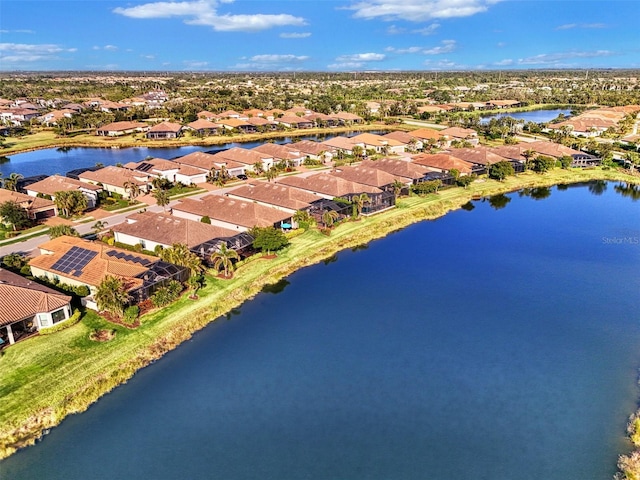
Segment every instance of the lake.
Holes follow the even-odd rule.
[[[256,140],[256,142],[232,143],[209,146],[157,147],[136,147],[115,149],[109,148],[89,148],[73,147],[67,150],[63,149],[52,148],[17,154],[9,156],[10,161],[0,165],[0,174],[6,177],[15,172],[27,177],[39,175],[52,175],[56,174],[64,175],[69,171],[81,168],[93,167],[98,163],[105,165],[125,164],[129,162],[139,162],[150,156],[167,159],[171,159],[197,151],[216,151],[234,147],[253,148],[265,142]],[[311,135],[300,137],[285,137],[276,139],[275,143],[283,144],[303,140],[312,140],[321,141],[337,136],[335,135]],[[382,134],[387,133],[387,131],[377,130],[369,133]],[[363,132],[350,132],[344,136],[352,136]]]
[[[491,118],[500,118],[508,116],[518,120],[523,120],[525,123],[530,121],[536,123],[545,123],[557,118],[561,113],[567,117],[571,115],[571,109],[551,109],[549,110],[536,110],[523,112],[501,113],[486,115],[481,115],[480,122],[482,124],[488,124]]]
[[[301,270],[252,300],[227,319],[218,320],[79,415],[70,416],[41,441],[0,463],[2,479],[223,479],[228,480],[349,479],[448,480],[458,478],[497,480],[611,480],[618,455],[628,449],[624,424],[638,401],[637,373],[640,362],[640,276],[640,210],[637,202],[619,194],[614,183],[540,189],[475,202],[438,220],[419,223],[359,249],[342,252],[326,262]]]

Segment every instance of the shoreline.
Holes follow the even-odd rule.
[[[98,365],[91,372],[69,365],[73,379],[70,389],[61,392],[53,391],[34,399],[28,410],[14,414],[9,407],[0,417],[10,417],[11,421],[0,428],[0,459],[8,457],[21,448],[34,444],[43,434],[60,423],[67,415],[84,411],[102,396],[128,380],[136,371],[149,365],[190,338],[196,332],[217,319],[230,314],[244,303],[257,295],[267,285],[276,283],[304,267],[316,264],[346,249],[352,248],[386,236],[420,221],[436,219],[460,208],[469,201],[481,197],[517,191],[524,188],[543,187],[596,180],[617,181],[640,184],[640,177],[627,174],[618,170],[554,170],[544,175],[528,172],[501,182],[485,179],[475,182],[467,189],[456,187],[425,198],[405,197],[399,199],[398,207],[358,221],[341,224],[328,237],[313,229],[291,239],[291,244],[274,260],[255,262],[262,257],[256,255],[240,263],[232,281],[208,279],[207,291],[196,301],[189,301],[185,293],[175,306],[152,312],[143,318],[141,327],[117,343],[118,354]],[[46,339],[52,341],[60,334],[60,341],[74,342],[84,337],[92,326],[80,323]],[[9,376],[18,374],[7,369],[14,345],[0,359],[0,365]],[[84,355],[97,363],[99,356],[103,355],[103,348],[93,347],[96,352]],[[4,405],[17,404],[10,391],[4,400]],[[26,342],[27,347],[41,339],[37,337]],[[135,345],[136,338],[145,344]]]
[[[77,141],[72,137],[55,137],[45,144],[21,148],[8,147],[0,151],[0,155],[7,157],[24,153],[53,148],[114,148],[118,149],[131,148],[174,148],[194,146],[201,147],[213,147],[230,143],[245,143],[257,141],[291,137],[298,137],[312,135],[330,135],[334,133],[345,133],[357,131],[386,130],[392,131],[399,130],[408,130],[407,126],[403,124],[396,124],[388,125],[371,123],[341,127],[300,129],[285,132],[281,131],[225,136],[218,135],[207,137],[198,137],[184,136],[176,140],[151,140],[134,138],[129,135],[114,137],[107,137],[91,135],[87,137],[96,141],[89,141],[86,136]]]

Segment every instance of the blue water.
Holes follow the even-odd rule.
[[[550,121],[562,114],[566,116],[571,116],[571,110],[567,109],[553,109],[551,110],[537,110],[524,112],[502,113],[486,115],[482,115],[480,121],[481,124],[489,123],[491,118],[500,118],[508,116],[518,120],[524,120],[525,123],[530,121],[536,123],[545,123]]]
[[[45,149],[8,156],[11,161],[0,164],[0,174],[7,178],[11,173],[18,173],[26,177],[41,175],[65,174],[72,170],[94,166],[98,163],[105,165],[125,164],[129,162],[140,162],[149,156],[167,159],[171,159],[197,151],[215,151],[234,147],[253,148],[263,143],[258,142],[230,143],[212,146],[193,146],[154,148],[144,147],[137,147],[117,149],[107,148],[72,148],[66,151],[55,148]],[[320,141],[337,136],[333,135],[312,135],[294,138],[288,137],[274,140],[282,144],[306,139]],[[352,132],[341,135],[350,136],[355,135],[362,132]],[[373,133],[382,134],[387,132],[382,131],[370,131]]]
[[[261,293],[227,320],[221,318],[81,414],[70,417],[34,447],[23,450],[0,464],[2,479],[239,479],[558,480],[611,479],[618,454],[628,447],[624,437],[626,418],[635,408],[638,395],[636,380],[640,357],[639,290],[640,244],[640,210],[637,203],[618,195],[611,184],[604,191],[592,188],[553,189],[544,201],[512,193],[506,207],[495,210],[488,201],[475,201],[472,211],[459,210],[436,221],[417,224],[357,250],[341,252],[333,260],[296,272],[279,286],[280,294]]]

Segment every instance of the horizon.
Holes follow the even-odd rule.
[[[635,27],[636,1],[619,0],[578,2],[570,0],[547,2],[520,0],[330,0],[315,2],[225,0],[143,1],[101,0],[87,1],[5,0],[0,25],[0,72],[86,72],[261,73],[356,73],[587,70],[605,69],[632,70],[640,68],[640,33]]]

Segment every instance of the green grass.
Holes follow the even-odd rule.
[[[0,457],[11,455],[17,448],[34,442],[41,431],[56,425],[68,414],[82,411],[104,394],[127,380],[138,370],[189,338],[191,334],[213,320],[230,312],[255,295],[267,284],[274,284],[300,268],[317,263],[346,248],[354,248],[418,221],[438,217],[461,206],[474,197],[506,192],[522,188],[584,181],[592,179],[640,181],[639,177],[632,177],[613,170],[557,170],[545,175],[527,173],[499,182],[483,179],[472,184],[468,189],[452,188],[424,198],[406,197],[401,199],[402,207],[355,222],[346,222],[337,227],[330,236],[323,235],[316,228],[290,239],[292,244],[270,260],[256,256],[242,262],[231,280],[223,280],[207,275],[205,287],[198,292],[199,300],[190,300],[186,294],[170,306],[142,316],[140,328],[133,330],[110,324],[93,312],[87,312],[81,322],[69,328],[51,335],[36,337],[5,349],[0,359]],[[115,329],[117,333],[113,341],[98,343],[89,340],[90,331],[104,328]]]

